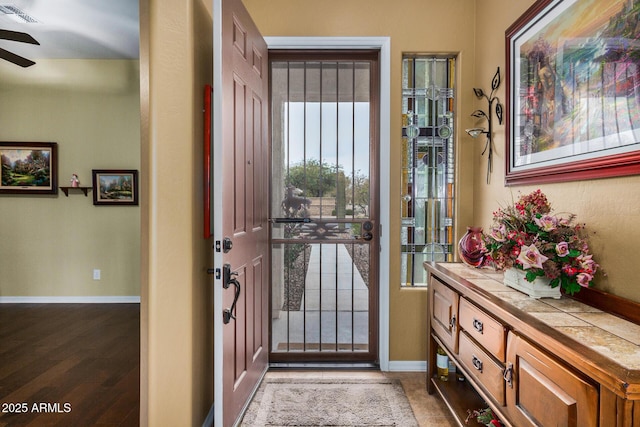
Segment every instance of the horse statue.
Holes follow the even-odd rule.
[[[300,195],[304,192],[300,189],[290,184],[286,188],[284,198],[281,205],[286,217],[291,218],[299,216],[306,216],[308,210],[311,204],[311,200]]]

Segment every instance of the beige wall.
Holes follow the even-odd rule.
[[[212,22],[209,1],[189,1],[143,0],[141,4],[141,25],[142,171],[148,180],[143,188],[142,224],[141,389],[141,425],[158,426],[198,426],[202,424],[213,401],[212,280],[205,272],[210,265],[211,247],[203,237],[202,169],[203,107],[204,83],[211,83],[212,69]]]
[[[139,146],[139,69],[138,60],[40,60],[34,68],[24,69],[0,60],[0,141],[37,141],[58,143],[58,185],[69,186],[71,175],[77,173],[83,186],[92,186],[92,169],[139,169],[140,161]],[[138,296],[140,291],[139,253],[140,249],[140,209],[136,206],[106,207],[93,205],[91,192],[87,198],[81,193],[73,193],[66,197],[60,190],[57,196],[0,196],[0,270],[0,297],[51,297]],[[93,269],[101,269],[101,281],[93,281]]]
[[[424,360],[426,352],[425,327],[426,289],[400,289],[400,250],[401,102],[401,61],[403,53],[445,53],[458,55],[458,135],[473,124],[469,117],[472,111],[472,84],[474,80],[475,44],[474,38],[475,20],[475,1],[465,0],[402,0],[391,2],[384,0],[331,0],[320,2],[305,2],[302,8],[299,0],[243,0],[264,36],[389,36],[391,40],[391,121],[390,196],[391,204],[388,208],[391,222],[388,226],[391,247],[390,282],[379,285],[389,287],[390,301],[390,361],[406,361]],[[472,221],[473,146],[469,137],[457,140],[458,182],[465,183],[457,188],[459,224],[465,224]]]
[[[640,237],[640,176],[626,177],[539,185],[504,187],[505,143],[504,126],[499,126],[496,133],[495,146],[495,166],[491,184],[487,186],[476,172],[475,184],[474,223],[486,227],[491,224],[492,212],[502,204],[507,203],[520,192],[525,193],[540,188],[548,197],[556,211],[576,213],[580,222],[584,222],[592,233],[591,240],[592,252],[606,274],[597,274],[595,281],[597,288],[636,301],[640,301],[640,288],[638,284],[637,273],[634,269],[635,243]],[[529,0],[483,0],[478,10],[477,23],[477,55],[475,84],[487,88],[497,65],[504,69],[505,63],[504,40],[505,30],[534,2]],[[485,164],[480,161],[478,146],[476,171]],[[504,85],[500,88],[499,96],[504,100],[505,90]]]
[[[483,107],[472,94],[472,86],[488,88],[497,66],[501,68],[504,82],[505,58],[505,31],[534,1],[528,0],[439,1],[435,0],[416,1],[356,0],[345,2],[339,0],[300,4],[299,0],[243,0],[264,36],[391,36],[391,171],[390,242],[391,250],[390,283],[381,283],[390,289],[390,360],[423,360],[426,346],[424,324],[426,297],[423,290],[400,290],[399,285],[399,213],[400,159],[400,62],[402,52],[440,53],[458,53],[457,122],[457,234],[459,238],[467,225],[490,226],[492,212],[501,204],[511,200],[511,194],[532,190],[539,186],[517,187],[504,187],[504,126],[496,126],[494,170],[489,186],[485,183],[486,157],[481,157],[482,145],[469,138],[463,130],[476,124],[469,114],[475,109]],[[635,225],[640,219],[640,176],[545,185],[540,187],[546,193],[557,210],[574,212],[595,234],[592,239],[592,248],[608,276],[597,276],[598,288],[638,301],[640,296],[631,262],[633,240],[640,232]],[[504,100],[504,83],[497,94]]]

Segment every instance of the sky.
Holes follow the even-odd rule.
[[[17,160],[24,160],[30,155],[33,150],[29,149],[25,150],[26,149],[0,149],[1,155],[9,159],[11,163],[11,166],[13,166]],[[47,152],[44,153],[47,154]]]
[[[352,170],[359,171],[368,175],[369,167],[369,102],[354,103],[348,102],[343,103],[327,102],[320,107],[320,103],[315,102],[290,102],[289,107],[289,114],[284,114],[285,120],[284,127],[289,126],[289,165],[301,163],[306,154],[307,159],[319,159],[321,154],[323,162],[334,165],[338,163],[349,176]]]

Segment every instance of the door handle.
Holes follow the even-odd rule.
[[[232,272],[229,264],[225,264],[223,268],[223,288],[228,289],[232,283],[235,288],[234,300],[230,308],[223,310],[223,323],[228,324],[232,319],[236,319],[234,313],[236,309],[236,305],[240,295],[241,291],[241,286],[238,280],[233,276],[237,276],[239,274],[236,272]]]
[[[513,389],[513,378],[514,372],[513,363],[509,362],[507,365],[507,369],[504,371],[503,378],[508,386]]]

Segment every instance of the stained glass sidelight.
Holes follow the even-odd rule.
[[[455,58],[449,57],[414,55],[405,55],[403,59],[402,88],[402,158],[401,237],[401,286],[426,286],[426,276],[423,266],[423,261],[453,261],[454,189],[454,166]]]

